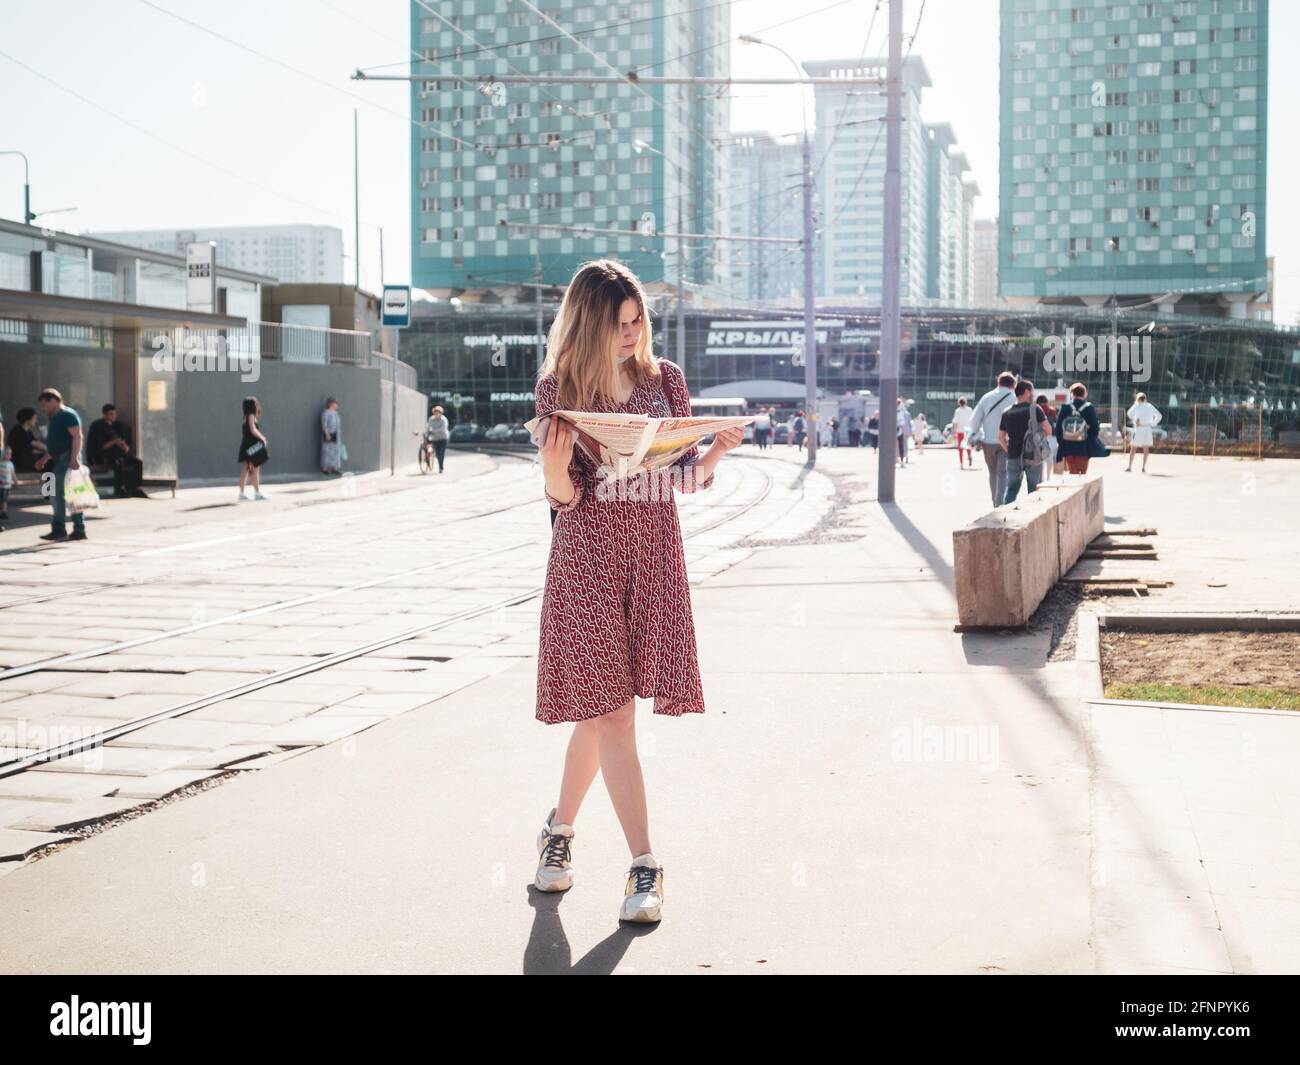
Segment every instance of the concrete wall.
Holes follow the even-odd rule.
[[[247,394],[257,396],[264,410],[261,425],[269,443],[270,458],[262,473],[269,480],[319,472],[319,417],[328,396],[339,400],[343,440],[349,454],[344,469],[364,473],[388,466],[387,427],[390,417],[389,385],[378,368],[358,368],[341,365],[308,365],[264,360],[258,381],[242,382],[236,372],[192,372],[179,374],[176,386],[177,468],[181,480],[237,480],[242,400]],[[414,435],[403,460],[402,435],[424,424],[426,400],[423,394],[398,385],[398,465],[413,463],[417,453]]]
[[[954,531],[954,565],[959,621],[964,628],[1023,627],[1051,588],[1077,561],[1087,544],[1103,532],[1104,514],[1100,474],[1083,481],[1053,482]]]

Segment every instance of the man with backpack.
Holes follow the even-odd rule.
[[[1017,498],[1023,476],[1030,494],[1036,490],[1041,480],[1043,465],[1049,454],[1046,425],[1047,417],[1039,406],[1033,402],[1033,383],[1022,379],[1014,387],[1015,404],[1001,416],[999,435],[1000,445],[1006,455],[1006,486],[1002,504],[1011,503]]]
[[[997,377],[997,387],[983,395],[976,406],[971,419],[972,429],[971,442],[980,446],[987,466],[992,503],[996,506],[1002,504],[1006,483],[1006,453],[998,442],[1001,417],[1014,403],[1013,387],[1017,378],[1009,371],[1004,371]]]
[[[1055,434],[1058,441],[1058,453],[1065,464],[1067,474],[1086,474],[1090,458],[1107,456],[1109,451],[1100,439],[1100,421],[1095,409],[1087,399],[1087,387],[1080,382],[1070,386],[1071,400],[1061,406],[1057,420]]]

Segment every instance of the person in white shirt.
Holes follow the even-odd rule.
[[[997,377],[997,387],[983,395],[974,409],[972,417],[972,443],[979,442],[988,469],[989,483],[993,506],[1001,505],[1006,487],[1006,453],[1001,447],[998,436],[1002,416],[1014,403],[1013,389],[1017,377],[1009,371],[1004,371]]]
[[[754,440],[760,450],[766,449],[771,428],[771,416],[765,409],[761,409],[754,420]]]
[[[1146,472],[1150,448],[1153,444],[1153,427],[1159,424],[1162,419],[1161,413],[1147,401],[1146,393],[1138,393],[1134,404],[1127,412],[1127,417],[1133,428],[1132,443],[1126,472],[1131,472],[1134,454],[1141,447],[1143,454],[1141,472]]]
[[[970,445],[971,428],[974,420],[974,411],[969,407],[967,399],[963,396],[959,398],[958,403],[951,420],[959,459],[959,467],[962,467],[962,456],[965,452],[967,468],[973,468],[973,451]]]

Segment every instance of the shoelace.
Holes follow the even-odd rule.
[[[547,838],[543,851],[543,866],[562,868],[565,862],[570,861],[570,838],[561,834],[550,834]]]
[[[635,893],[655,892],[657,884],[657,876],[663,872],[662,868],[657,869],[643,866],[634,866],[629,871],[629,876],[634,878],[633,888]]]

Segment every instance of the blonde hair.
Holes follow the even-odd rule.
[[[583,410],[592,408],[597,393],[610,398],[618,393],[618,365],[614,358],[620,347],[620,311],[625,299],[637,301],[642,322],[641,337],[630,360],[638,383],[646,377],[658,378],[660,371],[652,354],[652,332],[648,306],[641,282],[626,265],[608,258],[581,263],[570,281],[547,337],[547,350],[540,374],[553,373],[558,378],[560,406],[565,409]]]

